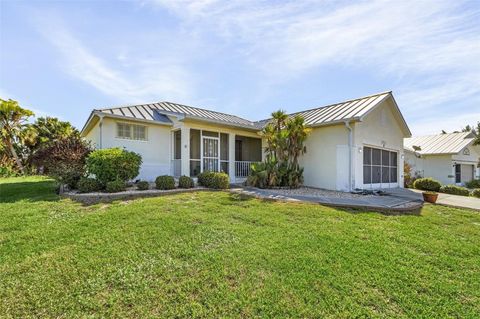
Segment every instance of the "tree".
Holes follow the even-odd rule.
[[[472,132],[475,136],[474,140],[473,145],[480,145],[480,120],[478,123],[477,121],[476,129],[474,128],[473,127]]]
[[[15,149],[15,145],[19,140],[21,131],[22,131],[28,118],[35,114],[31,111],[23,108],[19,106],[18,102],[10,99],[6,100],[0,99],[0,140],[6,145],[8,150],[15,161],[20,171],[24,174],[24,167]]]
[[[32,124],[26,125],[20,134],[20,141],[25,150],[24,150],[27,163],[31,164],[36,152],[47,145],[62,139],[65,139],[72,136],[80,137],[80,134],[69,122],[61,121],[57,118],[53,117],[40,117]]]

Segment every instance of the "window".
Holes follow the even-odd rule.
[[[398,164],[397,152],[368,147],[364,147],[363,152],[363,183],[366,184],[393,183],[397,183],[398,169]]]
[[[461,165],[459,164],[455,164],[455,183],[460,183],[461,181]]]
[[[143,125],[130,124],[126,123],[117,123],[117,137],[120,138],[130,139],[141,140],[146,140],[147,138],[147,127]]]

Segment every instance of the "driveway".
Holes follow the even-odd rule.
[[[480,198],[471,197],[454,195],[441,193],[437,193],[439,194],[437,201],[438,204],[441,204],[455,207],[475,209],[476,210],[480,210]],[[412,190],[415,192],[420,193],[423,191],[417,190]]]

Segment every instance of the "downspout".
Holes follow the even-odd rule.
[[[348,183],[349,187],[349,191],[352,191],[352,166],[353,156],[352,151],[353,135],[353,131],[349,121],[345,121],[344,124],[348,131],[348,137],[349,157],[348,155],[349,159],[348,180],[349,179]]]
[[[103,116],[98,116],[100,117],[99,128],[100,137],[99,138],[99,148],[102,149],[102,134],[103,120]]]

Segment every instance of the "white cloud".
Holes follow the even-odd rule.
[[[66,24],[57,17],[50,16],[46,19],[39,18],[37,22],[40,26],[41,33],[58,51],[61,55],[60,64],[71,76],[85,82],[103,93],[120,101],[139,102],[170,99],[177,100],[187,99],[193,91],[193,77],[179,62],[163,58],[153,59],[130,59],[127,52],[122,52],[108,62],[97,55],[67,28]],[[97,52],[103,48],[96,48]]]
[[[416,121],[419,111],[434,113],[442,105],[444,117],[452,111],[445,107],[446,103],[475,105],[472,100],[479,101],[480,92],[480,9],[462,1],[379,1],[345,2],[294,1],[290,2],[222,1],[154,0],[151,2],[166,8],[181,19],[185,25],[209,34],[215,34],[228,43],[233,42],[237,49],[258,72],[260,80],[272,84],[289,81],[313,70],[332,65],[363,71],[380,78],[387,77],[395,79],[396,86],[392,87],[408,116]]]
[[[447,132],[459,131],[468,124],[472,126],[476,124],[480,119],[480,112],[474,112],[472,113],[462,114],[454,116],[445,117],[440,114],[435,117],[430,117],[426,119],[420,120],[410,125],[410,129],[417,135],[438,134],[443,130]]]

